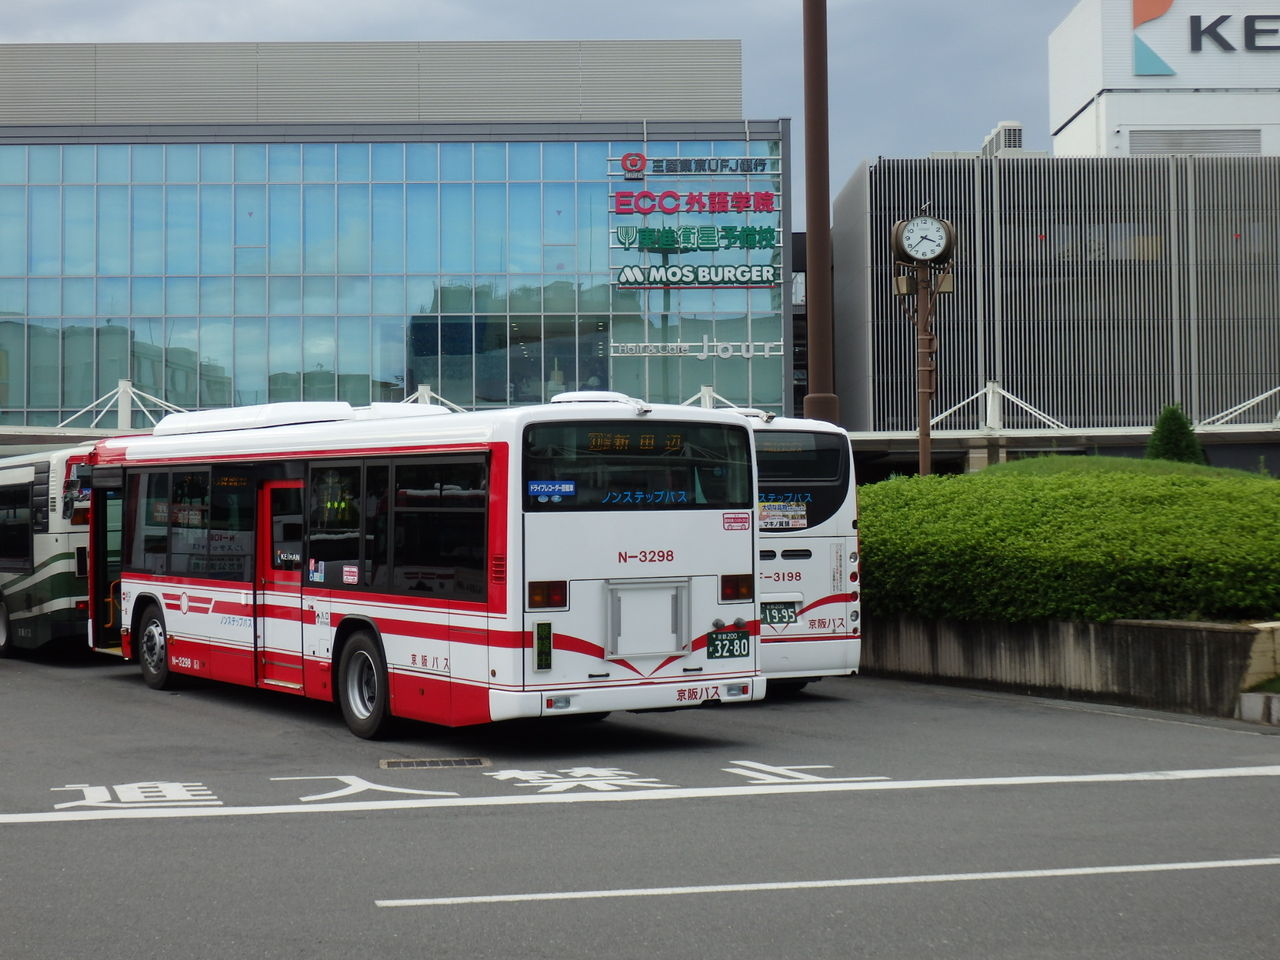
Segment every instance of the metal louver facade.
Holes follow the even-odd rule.
[[[0,125],[140,124],[391,123],[587,122],[626,119],[732,121],[742,118],[740,40],[590,41],[6,44],[0,50]]]
[[[1007,157],[883,160],[861,167],[836,200],[834,237],[837,379],[845,425],[856,431],[915,431],[916,421],[914,334],[890,285],[894,267],[888,241],[892,224],[930,202],[930,213],[956,223],[955,294],[941,297],[936,315],[938,387],[933,414],[961,406],[937,428],[977,432],[989,427],[982,401],[969,402],[993,380],[1008,394],[1074,431],[1149,428],[1164,405],[1179,402],[1194,421],[1203,422],[1280,387],[1280,157],[1213,157],[1043,158]],[[1051,432],[1034,412],[1006,401],[1001,427]],[[1270,425],[1280,416],[1280,391],[1235,418],[1234,423]]]

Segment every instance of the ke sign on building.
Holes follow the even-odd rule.
[[[1098,89],[1158,88],[1163,89],[1209,88],[1218,89],[1270,88],[1280,87],[1280,7],[1275,0],[1081,0],[1056,31],[1051,41],[1051,53],[1075,59],[1073,71],[1080,81]]]
[[[1275,0],[1081,0],[1050,37],[1050,97],[1051,129],[1058,130],[1104,91],[1280,90],[1280,4]]]
[[[1232,3],[1221,0],[1131,0],[1132,77],[1161,77],[1177,86],[1203,86],[1244,87],[1275,85],[1280,81],[1280,10],[1272,0],[1250,0]]]

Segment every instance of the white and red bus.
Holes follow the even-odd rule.
[[[861,651],[858,522],[856,488],[849,436],[841,427],[819,420],[771,417],[752,411],[746,411],[754,429],[759,492],[758,514],[759,546],[758,589],[761,669],[773,688],[795,688],[820,677],[847,675],[858,671]]]
[[[169,415],[150,436],[101,440],[92,455],[94,544],[119,543],[118,551],[91,549],[93,647],[137,659],[147,685],[161,689],[185,673],[338,702],[351,731],[364,738],[381,735],[393,716],[455,726],[512,718],[668,708],[762,698],[754,629],[755,482],[751,431],[740,415],[647,404],[616,394],[562,395],[555,404],[456,414],[428,405],[293,403]],[[102,605],[118,595],[118,616]]]

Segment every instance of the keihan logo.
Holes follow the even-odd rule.
[[[1139,26],[1165,15],[1173,5],[1174,0],[1133,0],[1133,25],[1135,33],[1133,37],[1134,55],[1133,62],[1135,76],[1172,76],[1176,72],[1140,38],[1136,32]]]

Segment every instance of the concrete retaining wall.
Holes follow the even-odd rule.
[[[945,621],[867,617],[863,629],[862,670],[868,674],[954,682],[1203,715],[1236,717],[1241,689],[1280,673],[1277,645],[1280,624],[1224,624],[1156,621],[1066,622],[1052,621],[1022,624]]]

